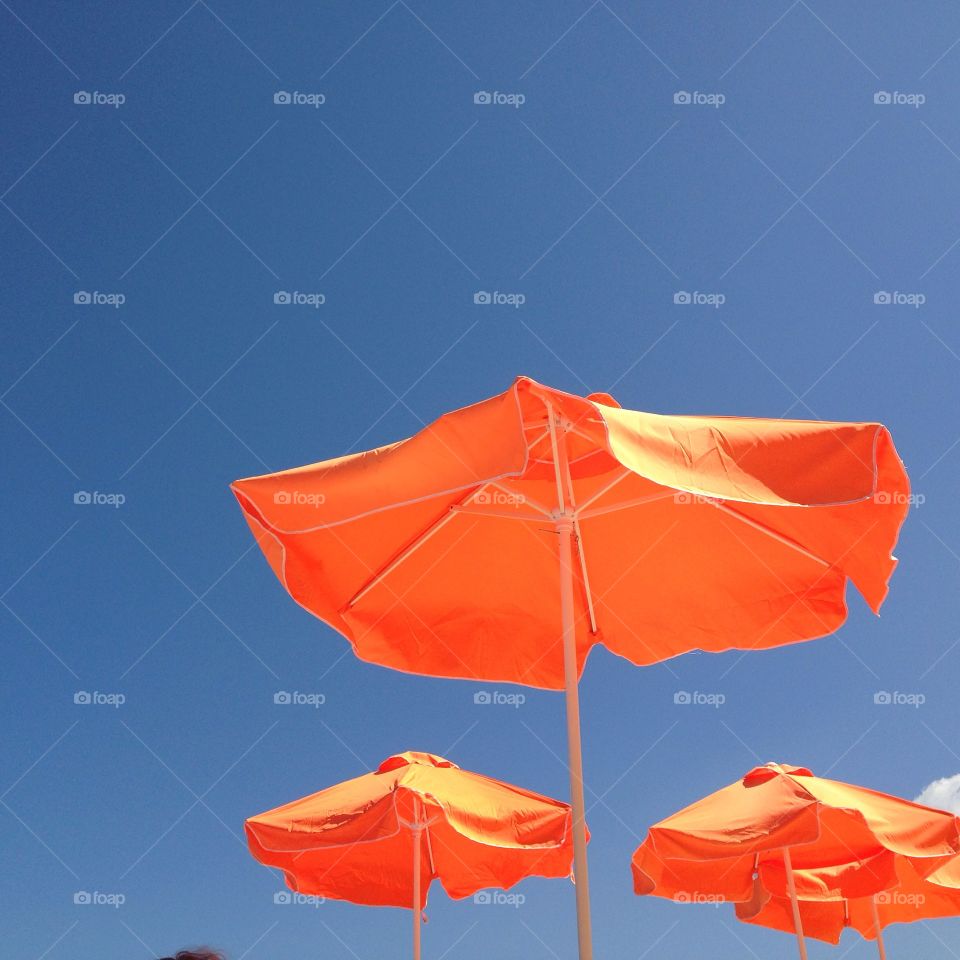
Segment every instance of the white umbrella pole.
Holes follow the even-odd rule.
[[[796,936],[801,960],[807,960],[807,954],[803,932],[799,906],[796,892],[793,872],[789,849],[785,847],[782,852],[785,866],[788,891],[791,904]]]
[[[584,790],[581,743],[574,601],[573,548],[574,515],[570,508],[572,501],[572,489],[567,494],[566,487],[571,484],[567,454],[565,432],[558,435],[559,422],[552,404],[545,400],[551,438],[558,503],[554,526],[557,532],[560,580],[560,595],[569,774],[570,782],[579,960],[593,960],[590,913]]]
[[[886,960],[886,954],[882,936],[882,930],[879,918],[875,894],[871,899],[872,917],[874,930],[876,938],[879,956],[880,960]]]
[[[415,811],[414,818],[414,824],[412,832],[414,844],[413,857],[413,954],[414,960],[421,960],[421,843],[422,829],[418,807],[415,799],[414,804]]]
[[[579,949],[579,960],[592,960],[592,949],[583,774],[579,711],[578,678],[575,640],[574,591],[572,548],[572,520],[564,517],[558,523],[561,613],[563,641],[566,712],[572,814],[573,822],[574,869]]]

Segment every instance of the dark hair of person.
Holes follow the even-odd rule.
[[[225,960],[225,957],[220,952],[212,950],[208,948],[198,948],[194,950],[184,950],[177,952],[174,956],[162,958],[158,960]]]

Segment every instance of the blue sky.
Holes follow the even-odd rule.
[[[788,937],[738,925],[729,912],[633,897],[628,858],[649,824],[770,759],[906,796],[960,771],[956,731],[958,644],[960,330],[956,322],[960,184],[960,7],[952,3],[618,3],[239,3],[67,4],[3,2],[0,313],[4,526],[0,619],[6,660],[3,674],[1,939],[17,957],[151,957],[206,940],[232,958],[405,956],[409,914],[340,904],[274,904],[279,879],[245,853],[243,818],[367,770],[404,748],[439,752],[470,768],[565,798],[563,698],[530,689],[521,708],[474,705],[475,684],[403,676],[354,660],[339,637],[287,599],[256,550],[226,485],[235,478],[342,454],[407,436],[440,413],[503,390],[520,372],[572,392],[610,391],[626,406],[655,411],[882,421],[890,427],[918,495],[897,551],[902,562],[880,620],[853,594],[849,622],[835,638],[747,657],[694,655],[644,670],[596,651],[582,683],[595,939],[598,956],[685,958],[708,942],[716,958],[791,954]],[[574,956],[573,891],[563,882],[528,880],[520,908],[430,899],[425,957]],[[960,950],[960,920],[888,931],[891,956],[947,957]],[[277,690],[324,693],[322,708],[274,705]],[[723,694],[721,708],[673,704],[678,690]],[[878,690],[923,695],[922,706],[874,705]],[[849,956],[873,956],[873,947],[848,933]],[[477,292],[505,294],[510,303],[474,303]],[[305,294],[300,303],[273,303],[277,292]],[[82,890],[111,902],[75,904]]]

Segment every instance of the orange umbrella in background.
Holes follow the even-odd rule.
[[[866,939],[876,939],[880,960],[886,957],[882,931],[888,924],[960,916],[960,858],[954,858],[923,878],[908,861],[902,859],[897,862],[898,884],[895,888],[857,899],[825,900],[799,900],[800,919],[804,935],[834,944],[838,943],[844,928],[854,928]],[[792,905],[788,899],[766,895],[748,903],[736,903],[735,912],[739,920],[795,934]]]
[[[802,901],[819,901],[808,909],[814,917],[826,902],[867,900],[898,887],[904,876],[922,878],[947,865],[960,849],[960,821],[951,814],[861,787],[816,777],[807,768],[769,764],[752,769],[744,778],[700,800],[651,827],[644,842],[635,851],[632,862],[635,893],[662,896],[683,902],[730,901],[741,903],[737,916],[758,918],[764,909],[772,927],[779,922],[777,911],[784,903],[790,908],[790,930],[796,933],[801,957],[806,959]]]
[[[907,510],[908,480],[886,429],[877,424],[666,416],[624,410],[606,393],[580,398],[520,377],[507,392],[443,416],[410,439],[365,452],[232,484],[251,529],[279,579],[296,601],[345,636],[361,659],[413,673],[565,689],[580,959],[592,958],[577,682],[590,649],[598,643],[638,665],[652,664],[691,650],[762,649],[830,634],[846,619],[845,584],[852,580],[875,612],[883,601],[895,562],[890,554]]]
[[[250,851],[259,862],[283,870],[288,887],[299,893],[349,901],[357,904],[412,907],[414,914],[414,959],[419,960],[421,919],[432,879],[438,879],[450,898],[461,899],[489,887],[508,889],[529,875],[553,878],[570,877],[572,860],[571,811],[569,805],[460,768],[446,759],[426,753],[408,752],[388,757],[377,770],[248,819],[245,825]]]

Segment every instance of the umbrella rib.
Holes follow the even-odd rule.
[[[567,432],[571,432],[582,439],[586,440],[591,443],[596,443],[596,438],[592,437],[588,434],[578,429],[575,425],[571,423]]]
[[[609,513],[674,497],[677,494],[673,490],[663,493],[651,494],[637,498],[586,511],[581,508],[577,515],[579,519],[589,519]]]
[[[576,464],[596,456],[599,448],[595,447],[580,455],[569,459],[569,464]],[[531,457],[529,463],[548,464],[552,464],[552,458],[538,457]]]
[[[831,567],[828,562],[799,544],[762,523],[744,515],[728,506],[726,503],[710,497],[698,495],[698,500],[730,516],[806,556],[826,568]],[[677,492],[672,490],[665,493],[653,494],[617,503],[587,511],[583,508],[604,494],[614,485],[624,478],[625,474],[619,477],[592,497],[576,513],[577,519],[589,519],[609,513],[677,496]]]
[[[536,510],[544,516],[549,518],[553,516],[553,511],[537,501],[524,494],[523,496],[524,504],[529,506]],[[494,487],[511,496],[517,496],[516,491],[502,484],[495,481],[488,481],[485,485],[489,485]],[[481,486],[476,492],[480,492],[482,488]]]
[[[436,869],[433,852],[432,844],[432,840],[429,827],[437,818],[432,818],[424,825],[424,832],[427,843],[427,850],[431,877],[435,877],[438,875]]]
[[[806,548],[762,523],[746,516],[731,508],[726,504],[710,498],[704,498],[706,503],[728,515],[748,525],[813,560],[826,568],[831,567],[827,561],[808,550]]]
[[[457,502],[449,506],[446,512],[427,527],[421,533],[374,574],[354,595],[347,603],[343,609],[351,609],[375,586],[398,567],[452,519],[459,514],[466,514],[478,516],[490,516],[504,519],[521,520],[526,522],[539,521],[544,517],[550,516],[550,511],[537,502],[524,496],[524,504],[542,513],[542,516],[502,514],[494,511],[471,509],[467,506],[467,502],[488,487],[492,486],[510,496],[517,496],[516,492],[505,486],[494,481],[486,481],[471,489]]]
[[[620,474],[594,494],[589,497],[581,506],[581,511],[584,510],[614,487],[633,473],[631,469],[624,469]]]
[[[482,484],[477,488],[473,488],[455,504],[446,510],[444,514],[430,524],[413,540],[375,573],[354,595],[347,603],[343,609],[350,609],[377,584],[398,567],[451,520],[457,515],[453,508],[460,506],[482,489],[487,484]]]
[[[476,508],[469,506],[454,505],[449,509],[455,513],[472,516],[489,517],[511,520],[521,520],[527,522],[541,522],[545,519],[543,515],[525,514],[517,512],[513,513],[509,513]]]
[[[540,433],[539,435],[532,440],[524,440],[528,448],[531,448],[549,435],[549,428]],[[540,426],[540,424],[535,424],[523,428],[525,433],[528,430],[533,426]]]

